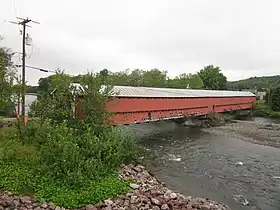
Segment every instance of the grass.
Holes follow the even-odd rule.
[[[3,127],[5,128],[0,128],[0,134],[9,133],[17,131],[16,130],[16,128],[14,127]]]
[[[116,174],[111,174],[111,175],[97,181],[90,181],[87,187],[81,188],[70,188],[65,186],[64,184],[54,180],[46,175],[38,174],[35,165],[30,165],[30,163],[24,161],[22,162],[13,163],[7,164],[2,164],[0,167],[0,188],[16,193],[27,195],[34,195],[36,199],[42,202],[51,202],[63,207],[68,208],[80,207],[89,204],[94,204],[126,192],[128,191],[128,183],[124,182],[117,178]]]
[[[280,112],[278,112],[271,110],[269,106],[263,102],[256,102],[254,105],[253,109],[254,111],[254,115],[256,116],[263,117],[276,118],[280,118]]]
[[[3,118],[8,118],[8,116],[6,116],[0,115],[0,119]]]
[[[116,170],[113,170],[105,176],[95,179],[90,179],[84,180],[88,183],[82,187],[67,186],[63,180],[55,179],[48,174],[41,171],[40,158],[40,152],[37,147],[30,144],[22,144],[12,132],[7,133],[0,133],[0,189],[7,190],[17,194],[28,195],[35,196],[38,201],[45,202],[51,202],[57,205],[67,208],[75,208],[90,204],[96,204],[106,199],[111,198],[129,191],[129,183],[119,179],[118,175]]]
[[[87,187],[77,189],[73,188],[66,187],[64,184],[54,180],[46,175],[37,174],[34,165],[30,167],[30,162],[21,162],[6,164],[1,164],[0,169],[0,188],[16,193],[27,195],[34,195],[36,199],[42,202],[51,202],[63,207],[68,208],[80,207],[89,204],[94,204],[123,193],[128,192],[128,183],[118,179],[117,175],[113,174],[97,181],[90,181]]]

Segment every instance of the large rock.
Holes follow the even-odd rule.
[[[46,203],[43,203],[41,206],[41,208],[45,209],[49,207],[48,206]]]
[[[169,210],[170,209],[168,205],[167,204],[163,204],[161,207],[162,210]]]
[[[104,202],[106,206],[111,206],[113,203],[113,201],[109,199],[107,200],[104,201]]]
[[[89,205],[87,206],[86,206],[85,210],[99,210],[93,205]]]
[[[175,193],[171,193],[170,196],[171,199],[176,199],[177,198],[177,194]]]
[[[27,196],[24,196],[19,198],[21,203],[24,204],[32,204],[32,199],[31,198]]]
[[[131,204],[135,204],[138,200],[138,197],[136,196],[131,196],[130,201]]]
[[[132,183],[131,182],[130,187],[135,190],[139,188],[140,186],[137,184]]]
[[[153,204],[154,204],[158,206],[162,205],[161,204],[161,203],[158,199],[154,198],[151,198],[152,205]]]

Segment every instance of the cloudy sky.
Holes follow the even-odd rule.
[[[4,35],[4,39],[0,44],[12,48],[16,53],[21,51],[20,30],[19,26],[8,23],[9,20],[16,20],[16,16],[29,17],[41,24],[31,24],[33,28],[28,28],[28,32],[32,38],[32,46],[27,48],[28,55],[27,64],[47,69],[61,68],[73,75],[90,71],[99,71],[106,68],[112,71],[139,68],[145,69],[156,68],[168,71],[169,76],[173,77],[181,73],[194,73],[207,64],[219,65],[229,80],[236,80],[253,76],[258,76],[280,74],[280,0],[140,0],[54,0],[1,0],[0,15],[0,34]],[[39,78],[50,74],[27,69],[27,80],[29,84],[36,84]],[[20,65],[20,57],[15,55],[14,61]]]

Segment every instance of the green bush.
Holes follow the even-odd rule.
[[[40,163],[44,172],[56,179],[63,180],[66,185],[73,187],[79,187],[87,185],[86,179],[98,179],[117,169],[122,163],[128,163],[135,160],[138,156],[139,151],[135,142],[130,136],[115,128],[106,128],[106,133],[96,136],[91,125],[84,129],[83,133],[80,133],[79,130],[67,127],[66,123],[58,124],[55,125],[48,122],[46,122],[40,125],[35,122],[31,122],[23,129],[24,139],[25,143],[36,146],[40,152]]]
[[[65,126],[64,124],[53,126],[45,124],[41,128],[38,124],[34,134],[36,137],[32,142],[30,139],[23,144],[15,133],[2,134],[0,139],[0,188],[27,195],[34,194],[40,200],[51,202],[68,208],[73,207],[77,207],[86,204],[97,203],[103,200],[120,194],[128,191],[128,184],[118,178],[117,171],[120,164],[132,161],[137,155],[133,139],[125,137],[123,133],[117,130],[113,130],[102,137],[98,138],[92,135],[88,132],[81,136],[75,136],[74,130]],[[45,134],[42,138],[47,138],[47,141],[42,141],[37,134],[42,132]],[[26,135],[27,132],[25,129],[29,130],[31,125],[27,125],[23,130]],[[32,129],[36,124],[32,122]]]
[[[258,103],[255,103],[253,107],[255,117],[256,116],[264,117],[279,118],[280,116],[280,112],[276,111],[273,111],[266,103],[260,102],[256,102]]]
[[[78,120],[74,119],[71,105],[75,104],[75,97],[68,94],[72,91],[69,87],[69,78],[62,74],[57,74],[56,83],[51,85],[55,91],[55,95],[46,95],[33,104],[31,113],[40,119],[28,122],[24,127],[18,126],[18,132],[12,132],[0,134],[0,188],[25,194],[34,194],[39,199],[54,203],[68,208],[73,207],[77,207],[85,204],[96,203],[108,198],[115,196],[128,190],[128,184],[118,178],[117,170],[121,164],[129,163],[135,160],[139,155],[139,150],[133,138],[120,130],[105,123],[105,121],[110,114],[106,112],[104,105],[104,101],[107,97],[98,91],[100,87],[91,74],[84,78],[88,85],[85,89],[84,100],[82,104],[82,108],[86,115],[85,119]]]

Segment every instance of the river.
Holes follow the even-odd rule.
[[[235,123],[231,123],[224,126],[209,128],[191,128],[178,125],[172,122],[162,122],[130,126],[130,130],[134,132],[144,146],[152,157],[150,161],[149,168],[155,175],[169,187],[186,195],[201,197],[207,197],[210,199],[225,203],[233,209],[247,209],[280,210],[280,152],[279,145],[275,148],[270,141],[270,146],[267,146],[267,139],[272,138],[280,139],[280,128],[275,130],[267,129],[268,124],[277,123],[263,118],[257,118],[252,121],[247,121]]]

